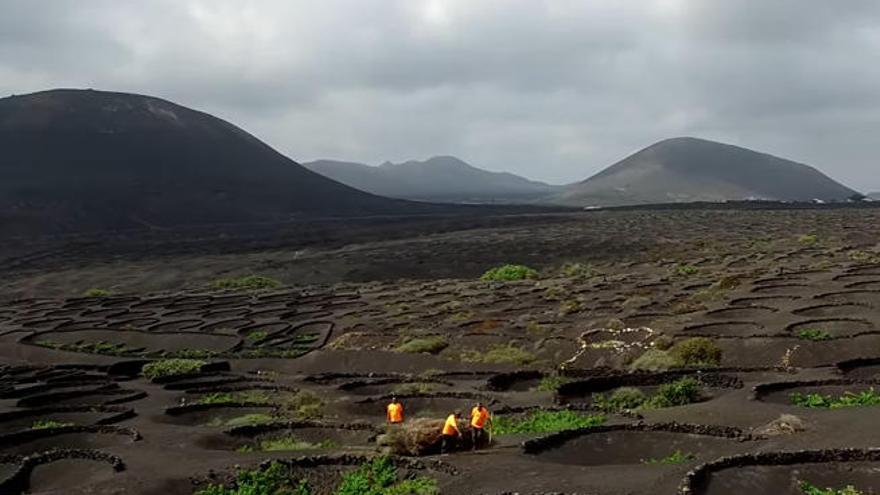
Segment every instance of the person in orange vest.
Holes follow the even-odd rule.
[[[487,408],[480,402],[478,402],[471,412],[471,422],[470,420],[473,448],[475,450],[484,443],[486,436],[485,426],[492,427],[492,422],[490,414]]]
[[[396,397],[392,397],[391,401],[387,407],[387,419],[388,423],[394,425],[403,423],[404,419],[404,409],[401,403],[397,399]]]
[[[462,437],[462,436],[458,427],[458,420],[461,414],[461,411],[456,411],[448,416],[443,427],[441,445],[441,454],[447,454],[455,442]]]

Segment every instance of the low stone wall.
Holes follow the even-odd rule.
[[[56,449],[28,456],[0,456],[0,463],[19,464],[20,468],[11,476],[5,480],[0,480],[0,493],[7,495],[20,495],[26,493],[29,487],[29,479],[32,472],[37,466],[61,460],[72,459],[88,460],[110,464],[114,471],[120,472],[125,470],[125,464],[120,457],[96,450],[74,449]]]
[[[679,495],[694,495],[705,485],[712,473],[729,468],[739,468],[755,466],[774,466],[800,464],[840,462],[875,462],[880,461],[880,449],[873,448],[871,449],[828,449],[754,453],[725,457],[703,464],[688,472],[681,484],[678,491]]]
[[[537,454],[545,450],[557,447],[572,439],[587,435],[616,431],[663,432],[691,434],[726,438],[738,441],[749,441],[758,440],[763,438],[749,434],[738,428],[725,426],[692,424],[672,422],[666,423],[647,423],[640,422],[628,424],[609,425],[564,431],[535,439],[522,442],[522,451],[527,454]]]

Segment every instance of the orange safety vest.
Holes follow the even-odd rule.
[[[398,403],[392,403],[387,406],[387,418],[390,423],[402,423],[404,420],[404,412],[402,404]]]
[[[486,408],[482,408],[474,407],[471,412],[471,425],[473,428],[482,429],[489,417],[489,412]]]
[[[455,415],[450,415],[447,419],[444,425],[442,432],[443,436],[457,436],[460,434],[458,428],[457,420]]]

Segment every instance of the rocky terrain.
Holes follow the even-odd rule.
[[[104,258],[86,247],[65,257],[46,251],[3,271],[0,341],[0,493],[99,493],[190,494],[216,483],[232,488],[236,471],[265,469],[308,484],[313,494],[334,494],[367,466],[392,466],[398,479],[434,486],[442,494],[811,494],[809,486],[879,491],[876,418],[880,301],[880,209],[818,209],[752,211],[695,209],[614,211],[522,218],[512,224],[483,225],[389,240],[351,239],[344,245],[296,249],[241,246],[235,254],[205,254],[197,244],[179,244],[162,256]],[[429,448],[420,456],[377,457],[389,448],[383,409],[393,394],[402,399],[409,421],[440,418],[481,401],[493,411],[495,423],[491,446],[441,457]]]

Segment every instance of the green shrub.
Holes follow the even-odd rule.
[[[822,489],[808,482],[802,482],[798,485],[803,495],[868,495],[864,492],[857,489],[852,485],[848,485],[845,487],[840,489],[828,488]]]
[[[32,423],[31,429],[37,430],[42,429],[61,428],[65,427],[74,426],[75,424],[71,422],[61,422],[53,420],[37,420]]]
[[[234,278],[223,278],[213,281],[211,285],[214,289],[223,290],[254,290],[273,289],[282,286],[281,282],[275,279],[263,276],[253,275]]]
[[[642,463],[652,465],[658,464],[671,465],[675,465],[690,462],[696,459],[696,455],[689,453],[685,453],[680,450],[677,450],[667,456],[662,458],[654,458],[643,460]]]
[[[673,271],[675,275],[686,277],[699,273],[699,269],[695,266],[686,264],[682,265],[680,264],[675,267]]]
[[[509,364],[526,365],[534,363],[537,359],[534,354],[511,343],[512,344],[505,344],[495,345],[486,352],[482,352],[474,350],[464,352],[461,357],[463,361],[496,364]]]
[[[847,391],[840,396],[836,397],[814,393],[809,394],[793,393],[790,396],[792,403],[797,406],[810,408],[823,408],[836,409],[852,407],[863,407],[880,405],[880,394],[876,393],[873,387],[869,389],[858,393]]]
[[[680,406],[697,402],[701,399],[702,395],[699,383],[694,378],[683,378],[672,383],[664,384],[659,387],[657,391],[645,405],[646,407],[655,408],[662,408]]]
[[[444,338],[438,336],[434,337],[412,338],[407,340],[403,343],[395,348],[395,352],[406,353],[421,353],[436,354],[444,350],[449,344]]]
[[[675,367],[677,364],[676,360],[667,352],[659,349],[649,349],[633,362],[630,366],[630,370],[663,371]]]
[[[640,389],[632,387],[621,387],[614,391],[610,396],[601,393],[592,395],[592,404],[594,408],[610,413],[620,412],[626,410],[634,410],[640,408],[649,399]]]
[[[799,243],[805,246],[812,246],[818,244],[818,236],[811,234],[804,234],[799,237],[798,240]]]
[[[108,297],[112,294],[109,290],[98,288],[93,288],[86,290],[83,294],[84,297],[97,298]]]
[[[305,480],[296,481],[292,478],[288,468],[277,462],[273,462],[264,470],[247,470],[239,472],[233,487],[228,489],[222,485],[213,484],[203,489],[196,491],[194,495],[311,495],[311,491]]]
[[[677,366],[716,366],[720,365],[722,356],[722,350],[716,345],[712,339],[704,337],[695,337],[679,342],[669,349],[669,353],[675,360]]]
[[[512,281],[530,279],[535,279],[539,276],[537,271],[528,267],[521,265],[516,265],[509,264],[494,268],[487,271],[481,276],[481,280],[486,281]]]
[[[831,334],[826,331],[818,329],[804,329],[799,331],[798,336],[801,340],[818,341],[825,341],[830,340],[833,338]]]
[[[498,435],[526,433],[551,433],[566,430],[594,427],[605,423],[606,417],[599,415],[586,415],[567,410],[561,411],[535,411],[521,418],[504,416],[493,418],[493,432]]]
[[[169,376],[189,374],[198,372],[207,363],[203,360],[191,359],[166,359],[152,362],[143,366],[142,373],[147,378],[152,379]]]
[[[396,469],[389,457],[383,456],[372,460],[362,465],[356,470],[345,475],[333,495],[437,495],[439,491],[436,485],[436,481],[423,477],[399,481]]]

